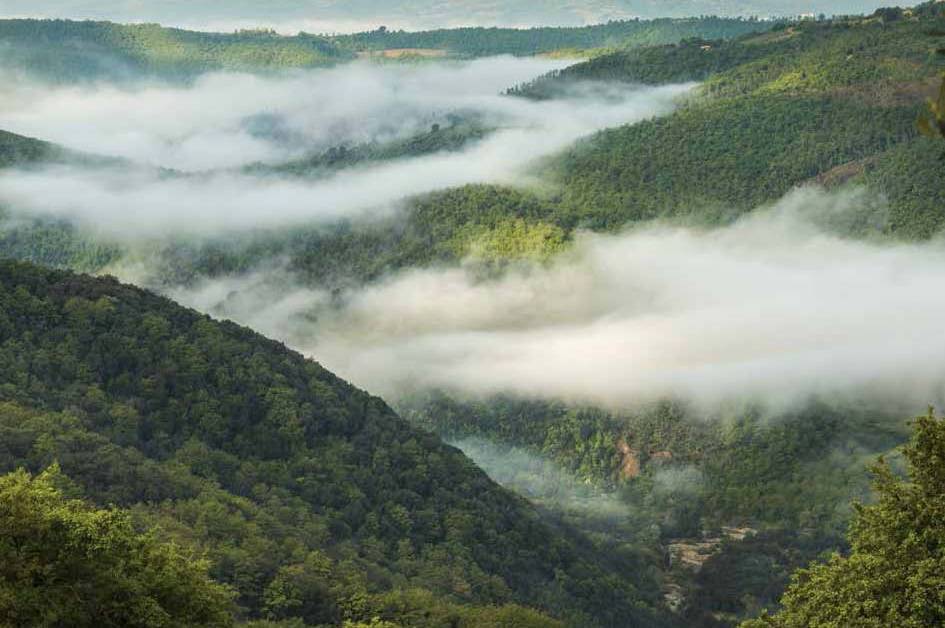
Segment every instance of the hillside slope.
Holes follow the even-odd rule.
[[[675,215],[713,223],[777,199],[795,186],[813,182],[834,186],[850,182],[864,183],[889,199],[889,232],[908,237],[929,237],[945,223],[945,191],[918,168],[903,168],[906,158],[922,164],[935,150],[932,142],[920,137],[914,123],[926,97],[934,93],[945,62],[934,52],[944,44],[945,11],[940,4],[927,4],[892,16],[801,22],[768,34],[744,37],[732,42],[688,42],[675,46],[618,53],[581,64],[513,91],[530,97],[548,97],[572,84],[590,81],[662,82],[667,80],[704,79],[703,96],[668,117],[602,132],[569,151],[548,169],[561,188],[559,220],[600,228],[613,228],[634,221]]]
[[[215,564],[212,575],[236,588],[243,611],[250,617],[266,614],[273,587],[293,569],[305,571],[308,560],[322,561],[344,584],[324,602],[337,613],[356,613],[351,596],[424,589],[447,601],[486,604],[520,601],[576,621],[612,625],[658,625],[654,614],[643,609],[656,601],[641,563],[630,554],[604,554],[566,529],[556,530],[518,498],[495,485],[462,454],[403,421],[380,400],[358,390],[281,345],[231,323],[219,323],[147,292],[118,283],[6,261],[0,263],[0,469],[40,469],[56,461],[78,490],[100,504],[119,504],[208,551]],[[376,598],[374,605],[417,604],[409,599]],[[396,619],[398,611],[371,609]],[[318,601],[305,598],[300,608]]]
[[[728,38],[769,29],[772,24],[755,20],[705,17],[688,19],[631,20],[577,28],[543,28],[529,29],[465,28],[409,32],[384,29],[343,36],[317,36],[301,32],[288,37],[266,29],[219,33],[168,28],[155,24],[123,24],[99,21],[0,19],[0,68],[19,70],[30,76],[64,82],[98,79],[125,80],[155,76],[181,80],[209,71],[267,71],[319,67],[353,59],[365,54],[390,50],[411,59],[428,52],[466,58],[506,54],[525,55],[558,52],[578,53],[589,49],[672,43],[691,37]]]
[[[357,24],[433,28],[461,25],[560,25],[573,26],[636,17],[683,17],[705,15],[796,15],[807,12],[858,13],[870,11],[882,5],[879,0],[719,0],[535,0],[525,3],[508,0],[467,0],[448,2],[429,0],[304,0],[260,4],[251,0],[165,0],[159,3],[129,4],[120,0],[6,0],[4,9],[14,15],[45,15],[102,19],[170,21],[190,23],[289,25],[305,22],[350,28]]]

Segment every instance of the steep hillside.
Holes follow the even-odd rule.
[[[592,80],[643,82],[690,79],[704,80],[703,96],[669,117],[603,132],[574,148],[549,168],[560,185],[562,218],[599,228],[616,227],[630,221],[670,215],[714,221],[776,199],[795,186],[813,181],[833,186],[849,182],[864,183],[888,197],[891,213],[888,231],[910,237],[928,237],[944,224],[943,189],[918,169],[903,168],[905,156],[922,161],[934,150],[930,141],[919,137],[914,123],[926,97],[934,93],[944,61],[934,53],[942,44],[943,8],[931,4],[890,16],[792,24],[770,34],[742,38],[734,42],[689,42],[675,46],[622,53],[587,62],[514,91],[522,95],[546,97],[578,82]]]
[[[0,131],[0,168],[16,165],[21,166],[33,163],[54,161],[64,155],[64,149],[48,142],[22,136],[4,131]]]
[[[130,507],[145,523],[160,523],[166,533],[206,550],[214,563],[212,575],[236,588],[240,606],[249,618],[272,613],[274,591],[292,577],[314,582],[299,592],[302,599],[275,614],[330,624],[353,615],[401,620],[418,604],[523,602],[584,625],[656,625],[654,592],[643,564],[635,556],[612,549],[606,555],[565,528],[556,529],[518,498],[495,485],[462,454],[403,421],[381,401],[354,388],[299,355],[232,323],[219,323],[146,292],[106,279],[95,279],[8,261],[0,263],[0,443],[0,467],[8,471],[22,466],[37,471],[57,461],[77,490],[97,503]]]

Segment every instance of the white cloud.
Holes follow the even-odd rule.
[[[541,103],[498,95],[501,89],[552,68],[552,63],[503,57],[460,64],[424,64],[413,68],[363,65],[270,78],[225,74],[207,76],[191,87],[14,88],[16,99],[3,106],[12,131],[44,137],[85,151],[118,155],[149,164],[198,170],[294,156],[304,147],[325,147],[343,140],[353,142],[405,136],[429,127],[430,121],[454,111],[473,112],[498,130],[461,151],[435,154],[349,169],[319,180],[245,175],[236,171],[206,172],[183,177],[167,176],[150,169],[57,167],[0,173],[0,202],[21,213],[68,218],[86,227],[121,239],[207,234],[330,221],[387,212],[402,198],[469,183],[519,183],[534,160],[561,150],[580,137],[599,129],[667,113],[690,85],[630,89],[608,94],[577,93],[568,99]],[[258,113],[276,117],[285,131],[273,142],[254,137],[243,122]]]
[[[814,394],[870,392],[918,404],[941,399],[945,380],[942,277],[945,273],[945,250],[938,244],[883,244],[842,239],[813,227],[810,218],[854,209],[864,198],[802,190],[786,197],[777,206],[715,231],[651,226],[618,235],[580,235],[572,251],[548,266],[511,271],[498,280],[480,281],[458,268],[407,271],[383,283],[348,295],[341,310],[328,307],[325,294],[275,283],[271,275],[237,278],[222,290],[230,296],[221,304],[221,283],[174,294],[175,298],[241,321],[290,343],[356,383],[392,398],[413,387],[438,387],[476,395],[507,393],[620,407],[671,394],[707,404],[735,398],[758,398],[773,402]]]

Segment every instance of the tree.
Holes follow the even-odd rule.
[[[35,477],[22,470],[0,477],[0,626],[146,627],[150,628],[233,625],[230,592],[208,578],[206,563],[190,558],[174,545],[157,541],[153,536],[136,533],[128,513],[117,509],[97,510],[80,500],[66,499],[56,485],[63,480],[56,466]]]
[[[848,535],[852,552],[846,557],[835,554],[827,561],[797,572],[781,601],[783,611],[744,623],[742,628],[875,627],[895,626],[904,628],[945,625],[945,421],[936,418],[931,410],[928,414],[916,419],[912,440],[904,449],[909,479],[900,479],[882,458],[873,468],[878,501],[870,506],[855,505],[856,512]]]

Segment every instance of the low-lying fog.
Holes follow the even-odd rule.
[[[941,323],[945,250],[938,244],[889,244],[844,239],[821,229],[824,217],[844,216],[867,201],[865,196],[800,190],[728,227],[714,230],[649,226],[614,235],[580,234],[571,251],[548,264],[524,266],[487,281],[462,268],[407,270],[381,283],[343,295],[343,307],[337,308],[338,297],[293,285],[292,278],[277,269],[179,290],[172,295],[185,303],[234,319],[295,346],[353,382],[393,399],[403,390],[430,387],[477,395],[507,393],[620,407],[668,395],[709,403],[745,396],[776,403],[818,394],[853,393],[866,390],[917,405],[941,399],[945,371],[938,356],[945,352],[945,328]]]
[[[919,405],[942,398],[944,332],[940,320],[945,253],[938,244],[892,244],[844,239],[821,228],[825,216],[840,219],[873,202],[863,194],[827,194],[802,189],[728,227],[712,230],[650,225],[613,235],[579,234],[568,252],[545,264],[522,264],[488,280],[462,267],[405,270],[378,283],[336,295],[303,286],[277,264],[246,274],[173,290],[171,296],[189,305],[236,320],[298,348],[362,387],[394,399],[404,391],[432,387],[483,396],[503,393],[620,407],[668,395],[712,402],[743,396],[783,402],[815,393],[853,393],[866,389]],[[474,182],[520,183],[528,180],[529,165],[596,130],[668,112],[691,86],[576,92],[570,99],[538,103],[498,95],[502,89],[555,68],[559,62],[496,58],[472,62],[390,66],[357,65],[267,78],[237,74],[210,74],[189,87],[152,85],[64,88],[6,84],[1,112],[9,129],[54,140],[76,149],[122,156],[140,163],[195,170],[226,168],[260,160],[276,161],[343,142],[382,141],[414,134],[451,112],[471,112],[497,131],[465,149],[352,168],[315,180],[223,170],[174,175],[147,168],[62,166],[0,174],[0,203],[16,215],[61,217],[134,246],[138,240],[253,230],[390,212],[406,196]],[[269,122],[268,133],[253,131],[260,118]]]
[[[25,213],[66,218],[115,238],[130,239],[276,227],[388,212],[404,197],[469,183],[515,183],[523,181],[530,165],[596,130],[667,113],[692,86],[577,91],[569,98],[544,103],[502,96],[501,90],[560,66],[565,62],[500,57],[463,63],[428,63],[411,66],[354,64],[269,78],[242,74],[209,74],[188,87],[162,85],[67,87],[13,84],[1,88],[0,114],[8,131],[50,140],[80,151],[123,157],[139,164],[191,172],[171,174],[152,168],[58,166],[0,174],[0,203]],[[450,114],[466,115],[494,132],[462,149],[360,166],[315,180],[273,175],[253,175],[234,168],[256,162],[276,163],[340,145],[390,141],[429,131],[433,123],[447,126]]]

